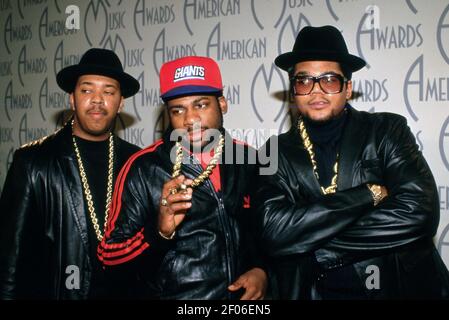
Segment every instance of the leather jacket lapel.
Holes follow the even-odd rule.
[[[87,222],[86,218],[83,192],[81,180],[74,152],[72,148],[71,134],[71,130],[67,130],[64,127],[61,138],[61,144],[62,146],[60,162],[61,169],[64,174],[61,178],[62,182],[65,183],[70,191],[69,194],[64,195],[64,197],[68,203],[72,213],[75,224],[82,240],[84,246],[87,251],[89,250]]]
[[[295,160],[295,164],[293,164],[289,167],[296,169],[294,173],[298,180],[302,186],[306,186],[310,189],[308,191],[316,197],[322,196],[321,188],[317,179],[313,172],[312,164],[308,153],[303,144],[297,128],[296,129],[296,123],[290,130],[287,134],[288,136],[286,140],[288,144],[288,147],[283,149],[288,153],[294,153],[291,155],[286,155],[286,158]],[[283,143],[280,140],[279,143]]]
[[[353,185],[353,180],[354,172],[357,172],[355,166],[359,164],[360,155],[363,147],[363,143],[366,135],[364,129],[365,127],[364,120],[360,112],[350,107],[347,122],[342,136],[339,154],[338,178],[337,179],[338,190],[345,190],[351,188]]]

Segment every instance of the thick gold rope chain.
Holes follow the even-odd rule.
[[[91,193],[86,174],[80,153],[77,145],[76,140],[74,135],[72,135],[73,144],[78,163],[81,179],[82,181],[85,198],[87,202],[89,214],[96,234],[97,240],[101,241],[103,237],[102,233],[101,233],[94,207]],[[105,214],[104,229],[106,229],[109,209],[111,202],[112,197],[113,181],[113,165],[114,151],[113,136],[110,132],[109,143],[109,154],[108,169],[107,192],[105,210]],[[72,121],[72,129],[73,125],[74,121]]]
[[[317,164],[315,158],[315,154],[313,150],[313,145],[310,139],[304,124],[302,117],[300,115],[298,122],[298,129],[303,142],[305,147],[308,152],[312,165],[314,174],[319,182],[319,175],[317,169]],[[338,166],[338,160],[339,156],[337,152],[337,158],[335,163],[333,167],[334,175],[331,181],[331,185],[325,188],[321,185],[320,187],[323,194],[328,194],[335,193],[337,188]]]
[[[223,148],[224,144],[224,138],[221,133],[218,144],[215,149],[213,158],[212,158],[204,171],[197,177],[193,181],[191,185],[192,188],[196,187],[203,183],[210,175],[215,167],[222,153]],[[180,142],[176,142],[176,159],[173,168],[172,178],[178,177],[181,173],[181,169],[183,154],[183,149]]]

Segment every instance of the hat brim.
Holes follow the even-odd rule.
[[[57,83],[61,89],[68,93],[72,93],[74,91],[77,81],[80,76],[88,74],[106,76],[114,79],[118,81],[120,85],[121,94],[125,98],[132,96],[138,92],[140,88],[140,83],[132,76],[124,72],[120,72],[114,69],[103,67],[96,65],[74,65],[65,68],[58,72],[56,79]]]
[[[217,95],[221,95],[223,91],[223,89],[207,86],[201,86],[189,85],[180,87],[171,90],[160,96],[164,102],[170,101],[169,100],[183,96],[194,95],[198,94]]]
[[[322,51],[304,51],[300,53],[294,52],[290,52],[279,55],[275,60],[275,64],[280,68],[288,72],[291,67],[300,62],[305,61],[333,61],[338,62],[343,64],[353,72],[358,71],[366,65],[366,62],[362,59],[354,55],[348,54],[342,55],[336,52]]]

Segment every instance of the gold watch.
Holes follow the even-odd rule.
[[[384,197],[382,193],[382,190],[380,185],[374,184],[367,184],[367,186],[370,191],[372,195],[373,201],[373,205],[376,206],[381,202]]]

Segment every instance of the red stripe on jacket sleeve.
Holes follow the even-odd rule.
[[[104,236],[97,249],[97,257],[106,265],[113,265],[123,263],[132,259],[137,256],[150,246],[147,242],[144,241],[143,228],[130,238],[118,243],[106,243],[110,238],[113,231],[122,206],[122,196],[126,178],[135,160],[146,153],[154,152],[164,141],[159,140],[147,148],[137,152],[131,156],[122,168],[118,176],[114,189],[113,199],[110,208],[110,212]]]
[[[141,254],[149,245],[148,243],[144,243],[144,245],[142,246],[137,250],[133,252],[125,257],[117,259],[111,260],[102,260],[102,263],[105,265],[109,266],[121,264],[133,259],[134,258]]]

